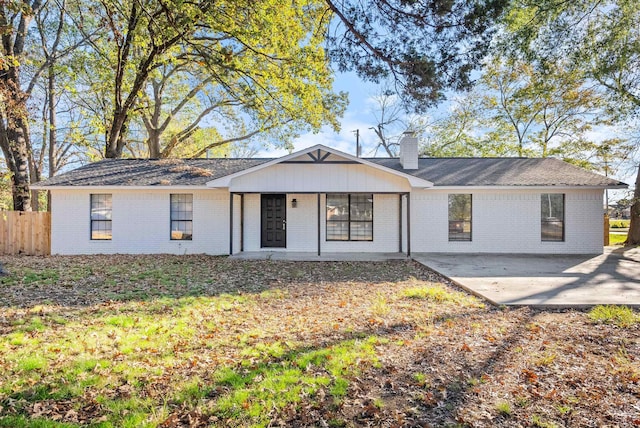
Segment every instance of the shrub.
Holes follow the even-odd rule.
[[[609,225],[610,228],[628,228],[630,223],[630,220],[610,220]]]

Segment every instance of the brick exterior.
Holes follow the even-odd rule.
[[[486,190],[466,191],[425,190],[412,192],[412,203],[411,243],[413,252],[430,252],[511,253],[537,253],[548,254],[565,253],[588,254],[601,253],[603,249],[603,225],[602,190],[563,190],[551,189],[550,191],[536,190],[502,190],[490,191]],[[540,200],[541,193],[565,193],[565,240],[561,242],[542,242],[541,237]],[[472,242],[449,242],[448,237],[448,193],[472,193]]]
[[[81,254],[114,253],[228,254],[230,250],[229,193],[227,189],[176,190],[166,189],[125,189],[107,190],[96,186],[96,190],[52,189],[52,254]],[[448,194],[455,191],[432,188],[411,190],[411,252],[532,253],[601,253],[603,248],[602,189],[541,189],[455,190],[456,193],[472,193],[472,242],[448,242]],[[403,198],[402,219],[400,219],[399,194],[407,191],[407,183],[396,176],[391,176],[385,186],[385,191],[397,193],[374,193],[386,173],[378,171],[368,171],[360,165],[351,176],[340,166],[333,167],[346,181],[329,181],[343,192],[371,191],[374,195],[373,242],[347,242],[325,241],[326,194],[321,192],[320,211],[320,243],[322,252],[399,252],[401,232],[403,252],[407,250],[406,199]],[[318,248],[318,214],[317,193],[304,187],[304,183],[317,188],[317,184],[298,178],[296,185],[300,193],[286,192],[287,222],[287,251],[315,253]],[[260,193],[246,193],[244,197],[244,217],[241,223],[240,196],[234,196],[233,225],[233,251],[260,251]],[[565,240],[561,242],[545,242],[541,241],[540,195],[548,191],[565,194]],[[193,193],[193,241],[170,241],[170,193]],[[113,239],[109,241],[90,241],[90,193],[111,193],[113,206]],[[269,188],[269,178],[280,176],[283,168],[276,168],[269,173],[265,171],[259,175],[260,187]],[[319,180],[319,170],[314,167],[312,175]],[[280,177],[276,182],[281,186],[286,182]],[[291,207],[295,197],[298,206]],[[250,185],[247,177],[242,185]]]
[[[184,254],[202,253],[213,254],[227,254],[229,246],[229,195],[227,191],[213,190],[199,190],[191,192],[180,190],[92,190],[52,190],[52,254],[98,254],[125,253],[134,254],[157,253]],[[193,193],[193,240],[189,241],[170,240],[170,193]],[[91,241],[90,236],[90,193],[112,193],[112,241]]]

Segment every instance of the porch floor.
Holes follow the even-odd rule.
[[[323,253],[319,256],[313,252],[298,252],[276,251],[257,251],[253,252],[241,252],[228,257],[232,259],[257,260],[273,260],[296,261],[375,261],[398,260],[404,260],[408,259],[406,253],[328,253]]]

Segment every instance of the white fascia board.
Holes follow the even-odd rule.
[[[210,187],[201,185],[199,186],[190,186],[186,185],[176,186],[161,186],[157,185],[149,186],[129,186],[109,185],[101,186],[97,185],[93,186],[66,186],[62,185],[52,186],[42,186],[32,185],[30,189],[39,190],[94,190],[92,191],[101,190],[192,190],[210,190]]]
[[[348,160],[352,161],[398,176],[405,178],[409,181],[411,187],[424,188],[428,188],[433,186],[432,182],[373,163],[363,159],[320,144],[290,154],[232,174],[207,182],[207,187],[220,188],[226,188],[230,187],[232,180],[237,177],[252,173],[271,166],[300,156],[314,151],[321,150],[328,152],[335,155],[343,157]]]
[[[542,185],[531,186],[517,185],[511,186],[434,186],[430,189],[437,190],[511,190],[594,190],[617,189],[624,189],[628,187],[628,185],[605,186],[588,186],[550,185],[546,186]]]
[[[406,177],[408,180],[411,187],[412,188],[421,189],[425,189],[434,188],[434,184],[431,182],[427,180],[421,179],[417,177],[406,175]]]

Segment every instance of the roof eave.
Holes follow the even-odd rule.
[[[211,189],[205,185],[58,185],[44,186],[32,185],[30,189],[37,190],[94,190],[98,189],[113,190],[165,190],[169,189],[178,190],[206,190]]]
[[[620,189],[624,189],[628,188],[628,185],[623,183],[619,185],[601,185],[597,186],[593,185],[443,185],[445,186],[434,185],[431,189],[446,190],[458,190],[465,189],[488,190],[533,190],[556,189],[560,190],[564,189],[579,190],[589,190]]]

